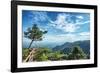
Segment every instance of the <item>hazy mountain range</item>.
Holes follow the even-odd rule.
[[[81,47],[86,54],[90,54],[90,40],[83,40],[85,41],[81,41],[71,42],[67,42],[62,45],[54,47],[52,50],[54,51],[58,51],[58,50],[63,52],[64,53],[68,53],[72,50],[70,49],[73,48],[75,46],[80,46],[80,49]]]

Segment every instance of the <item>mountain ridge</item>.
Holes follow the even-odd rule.
[[[90,40],[85,40],[83,41],[79,41],[71,42],[67,42],[61,45],[55,46],[57,47],[52,48],[53,51],[62,51],[64,53],[68,53],[72,50],[70,49],[73,48],[75,46],[81,46],[79,47],[83,49],[82,50],[87,54],[90,54]]]

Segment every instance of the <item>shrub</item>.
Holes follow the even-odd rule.
[[[74,46],[76,47],[73,47],[71,53],[69,53],[68,58],[69,60],[80,59],[86,59],[87,57],[83,50],[78,46]]]

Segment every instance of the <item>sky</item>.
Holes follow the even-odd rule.
[[[57,43],[56,44],[60,45],[66,42],[72,42],[85,40],[89,40],[90,38],[90,14],[88,13],[71,12],[54,12],[48,11],[50,12],[44,11],[40,11],[26,10],[22,10],[22,17],[23,33],[25,30],[26,32],[28,27],[32,27],[33,24],[37,24],[37,25],[40,29],[44,31],[47,30],[48,32],[44,35],[43,36],[43,40],[36,43],[41,44],[45,44],[43,45],[51,43],[53,44]],[[28,45],[31,41],[32,40],[25,38],[23,35],[23,43],[25,44],[27,43]]]

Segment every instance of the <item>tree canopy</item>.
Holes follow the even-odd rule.
[[[40,28],[36,25],[38,24],[34,24],[32,27],[27,29],[28,30],[24,32],[25,37],[32,40],[28,48],[30,48],[34,40],[35,41],[40,41],[44,38],[41,36],[44,36],[42,35],[47,33],[47,31],[44,31],[40,30]]]
[[[78,46],[75,46],[75,48],[74,46],[71,52],[72,53],[69,53],[68,59],[73,59],[71,60],[76,59],[86,59],[87,57],[83,50]]]

